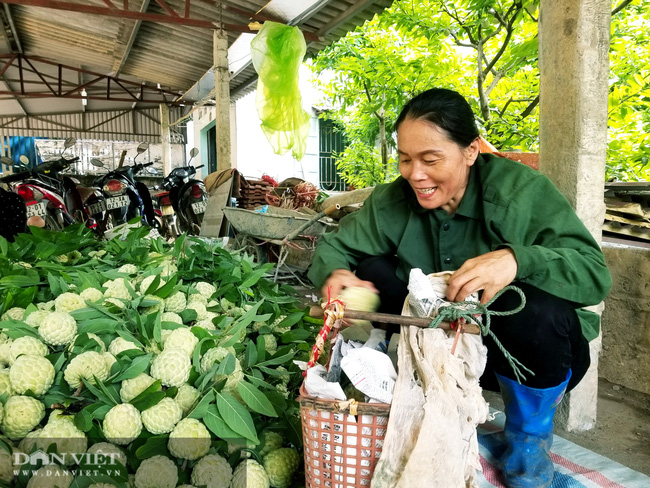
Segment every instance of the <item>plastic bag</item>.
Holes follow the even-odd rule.
[[[258,114],[262,122],[261,128],[277,154],[284,154],[291,148],[294,159],[301,160],[304,155],[310,126],[310,116],[302,107],[302,101],[298,84],[298,71],[306,51],[306,44],[302,33],[298,28],[267,21],[251,43],[251,53],[254,66],[258,74],[257,95],[256,102]]]

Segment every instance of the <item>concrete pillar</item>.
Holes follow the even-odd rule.
[[[540,171],[549,176],[574,207],[577,213],[595,238],[600,242],[605,208],[603,199],[607,134],[608,86],[609,63],[608,58],[611,6],[611,0],[542,0],[540,6],[539,30],[540,86]],[[597,371],[601,342],[600,337],[591,343],[592,366],[580,385],[569,394],[558,411],[557,421],[567,430],[588,430],[595,426],[598,377]]]
[[[160,104],[159,107],[160,113],[161,135],[162,163],[164,176],[168,175],[171,171],[172,167],[171,162],[171,139],[169,121],[169,107],[165,104]]]
[[[213,41],[214,45],[213,58],[215,82],[215,91],[216,111],[215,115],[217,171],[231,168],[232,164],[231,159],[231,141],[230,118],[230,90],[229,86],[230,76],[228,66],[228,41],[226,32],[221,29],[215,29],[213,36]]]
[[[236,103],[232,102],[230,105],[230,127],[231,161],[231,165],[233,168],[237,168],[237,160],[238,162],[237,153],[237,118]]]

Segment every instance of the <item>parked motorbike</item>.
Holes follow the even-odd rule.
[[[94,185],[102,189],[105,199],[105,205],[106,215],[100,226],[102,232],[126,223],[136,217],[141,217],[142,222],[152,227],[157,226],[151,197],[148,189],[144,183],[135,180],[135,176],[145,168],[152,166],[153,162],[139,164],[134,161],[134,165],[130,166],[121,166],[96,179]],[[137,153],[136,157],[146,151],[148,147],[148,143],[142,143],[137,148]],[[98,160],[93,160],[97,164]]]
[[[45,228],[53,230],[59,230],[75,222],[85,222],[91,229],[95,222],[85,211],[83,202],[93,196],[97,197],[98,192],[89,188],[82,187],[74,180],[61,172],[79,160],[78,156],[67,160],[63,155],[65,150],[77,143],[74,138],[67,138],[64,143],[64,148],[59,159],[47,161],[33,168],[28,168],[29,161],[24,155],[19,158],[21,164],[17,165],[9,158],[2,158],[2,163],[14,167],[14,173],[0,179],[22,197],[27,207],[27,217],[40,216],[45,220]]]
[[[175,211],[173,207],[169,193],[169,191],[163,191],[154,194],[152,198],[154,206],[154,210],[156,217],[160,222],[160,233],[164,239],[168,240],[177,238],[180,234],[180,230],[178,224]],[[163,186],[156,186],[154,190],[160,190]]]
[[[204,165],[194,166],[190,164],[193,158],[200,152],[194,147],[190,152],[191,157],[187,166],[176,168],[164,178],[162,186],[166,190],[155,195],[159,202],[164,223],[162,229],[168,229],[172,236],[177,236],[181,232],[185,232],[191,235],[199,235],[204,214],[207,207],[208,198],[206,189],[202,180],[193,179],[197,170]]]

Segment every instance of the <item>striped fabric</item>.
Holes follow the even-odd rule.
[[[650,488],[650,477],[643,475],[612,460],[581,447],[558,436],[554,436],[551,457],[555,466],[555,473],[551,488]],[[505,487],[498,466],[498,461],[506,447],[502,432],[505,415],[501,412],[496,412],[495,420],[478,427],[480,454],[480,460],[483,472],[479,477],[479,484],[480,488]]]

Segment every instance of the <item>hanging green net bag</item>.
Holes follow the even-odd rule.
[[[294,159],[301,160],[304,155],[310,126],[310,116],[302,107],[302,101],[298,84],[298,71],[306,51],[306,44],[302,33],[298,28],[267,21],[251,43],[251,53],[254,66],[258,74],[257,95],[256,102],[258,114],[262,122],[261,128],[277,154],[284,154],[291,148]]]

